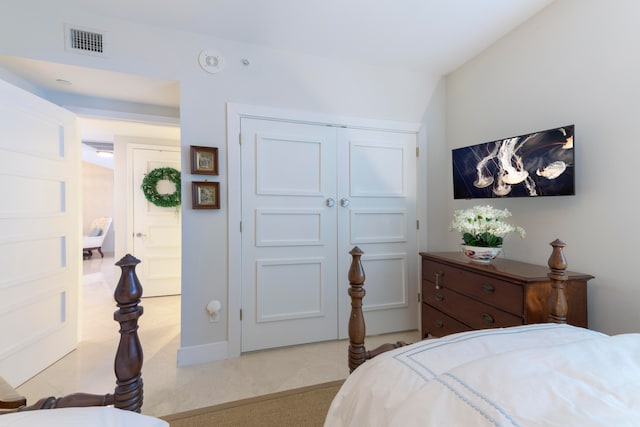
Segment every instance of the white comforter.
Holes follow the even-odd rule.
[[[383,354],[359,367],[347,380],[333,401],[326,419],[325,427],[354,426],[573,426],[640,426],[640,334],[609,336],[592,331],[567,325],[540,324],[509,328],[475,331],[452,335],[439,339],[427,340]]]

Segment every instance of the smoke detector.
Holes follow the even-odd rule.
[[[214,50],[204,50],[199,54],[198,61],[203,70],[209,73],[215,74],[221,71],[224,64],[224,60],[220,53]]]

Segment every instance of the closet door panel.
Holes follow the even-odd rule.
[[[415,193],[416,181],[416,133],[409,133],[353,129],[345,128],[339,130],[338,145],[338,170],[343,172],[338,182],[338,196],[342,202],[338,211],[338,236],[339,270],[342,274],[339,278],[339,338],[346,338],[350,313],[350,301],[347,294],[348,284],[347,276],[350,260],[348,253],[354,245],[365,251],[361,261],[366,274],[365,288],[367,292],[363,307],[365,313],[368,335],[415,329],[418,324],[418,260],[417,254]]]
[[[242,139],[242,346],[242,352],[335,339],[337,334],[336,241],[336,207],[328,206],[327,200],[336,198],[335,146],[336,142],[335,128],[286,122],[243,118],[241,123]]]

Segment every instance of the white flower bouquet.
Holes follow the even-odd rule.
[[[471,246],[488,247],[501,247],[504,237],[511,232],[517,233],[521,238],[525,238],[525,231],[522,227],[514,226],[503,221],[503,219],[511,216],[511,213],[506,209],[500,210],[488,205],[486,206],[476,206],[470,209],[458,210],[454,211],[454,219],[450,226],[450,231],[456,231],[461,233],[464,244]]]

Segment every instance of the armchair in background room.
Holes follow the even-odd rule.
[[[113,219],[109,217],[101,217],[93,220],[89,229],[89,234],[83,236],[83,259],[88,259],[92,257],[94,249],[98,251],[103,259],[104,255],[102,251],[102,246]]]

